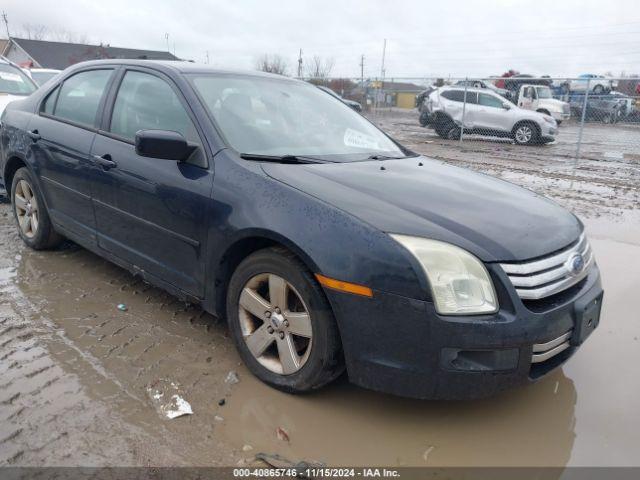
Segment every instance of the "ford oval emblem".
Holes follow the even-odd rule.
[[[582,255],[578,253],[576,253],[569,258],[566,264],[567,269],[571,275],[576,276],[582,272],[585,267],[585,263],[584,259]]]

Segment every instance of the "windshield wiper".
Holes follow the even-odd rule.
[[[400,156],[402,157],[395,156],[391,156],[380,154],[373,154],[375,155],[371,155],[366,159],[369,160],[384,160],[397,159],[410,158],[410,156]]]
[[[261,161],[288,164],[304,164],[325,163],[327,162],[311,157],[292,155],[285,155],[279,156],[245,153],[241,153],[240,157],[246,160]]]

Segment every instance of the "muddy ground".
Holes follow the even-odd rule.
[[[240,363],[223,322],[131,277],[127,272],[72,244],[52,252],[34,252],[24,248],[17,235],[8,203],[0,203],[0,465],[236,465],[250,462],[256,452],[277,453],[294,461],[315,460],[331,465],[640,465],[640,417],[637,400],[640,393],[640,317],[635,302],[640,285],[639,159],[628,157],[612,159],[596,153],[578,166],[574,188],[570,190],[571,159],[547,149],[542,156],[533,149],[479,140],[461,145],[439,139],[405,115],[395,114],[377,118],[382,126],[417,150],[459,165],[500,176],[551,196],[583,217],[603,275],[606,293],[601,326],[568,364],[538,383],[485,400],[469,402],[427,402],[397,398],[352,387],[344,378],[317,394],[294,397],[270,389],[254,379]],[[194,414],[171,420],[161,415],[149,389],[178,393],[191,404]],[[224,382],[231,370],[237,373],[239,383]],[[278,427],[288,432],[289,441],[277,437]]]

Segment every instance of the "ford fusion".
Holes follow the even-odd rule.
[[[66,237],[179,297],[226,319],[238,350],[251,373],[269,385],[294,394],[320,388],[345,372],[352,383],[376,390],[420,398],[460,399],[492,395],[502,389],[535,381],[568,360],[598,325],[603,293],[599,271],[581,221],[548,199],[503,181],[411,153],[342,102],[307,83],[274,75],[220,71],[186,62],[104,60],[74,65],[27,98],[10,103],[2,117],[0,171],[22,240],[33,249],[55,248]]]

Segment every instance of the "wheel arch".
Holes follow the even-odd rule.
[[[226,298],[230,279],[240,263],[250,255],[262,249],[274,247],[281,247],[292,253],[314,274],[320,271],[316,263],[294,242],[279,233],[268,230],[258,229],[252,229],[242,233],[232,240],[215,260],[212,273],[214,290],[209,302],[217,314],[224,316],[226,309]]]
[[[546,115],[551,116],[551,114],[549,110],[544,108],[540,108],[536,110],[536,112],[541,113]]]
[[[521,125],[527,124],[533,126],[536,130],[537,134],[540,135],[541,133],[541,128],[536,121],[535,121],[531,119],[523,119],[515,123],[511,131],[511,132],[514,136],[516,131]]]
[[[11,191],[13,179],[17,171],[21,168],[29,168],[28,162],[20,156],[15,154],[8,158],[4,166],[3,176],[2,176],[5,186],[6,193],[8,198],[11,198]]]

